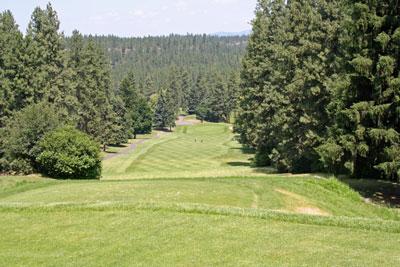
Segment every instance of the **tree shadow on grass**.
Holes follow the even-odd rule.
[[[400,183],[398,182],[380,180],[364,179],[339,178],[342,182],[346,184],[359,193],[362,197],[370,199],[374,202],[390,206],[396,208],[400,208]]]
[[[278,172],[275,168],[271,167],[252,167],[252,171],[256,173],[271,174],[278,174]]]
[[[114,151],[110,151],[109,149],[114,147],[115,148],[127,148],[131,145],[119,144],[121,145],[109,145],[106,147],[106,151],[103,153],[110,154],[114,154],[119,152],[117,151],[118,152]]]
[[[252,166],[250,162],[229,162],[225,163],[229,166],[236,167],[250,167],[251,172],[257,173],[270,174],[274,174],[278,173],[276,169],[272,167],[256,167]]]
[[[227,162],[227,165],[235,167],[240,167],[240,166],[244,167],[242,166],[248,167],[252,165],[248,162]]]
[[[252,148],[245,147],[241,147],[239,148],[230,148],[233,150],[241,150],[239,151],[243,154],[254,154],[255,152],[256,151]]]

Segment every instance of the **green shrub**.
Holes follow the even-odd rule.
[[[267,150],[258,150],[255,155],[252,161],[252,165],[256,167],[261,167],[270,166],[271,162],[270,158],[268,154],[269,153],[265,151]]]
[[[101,175],[101,160],[99,150],[99,144],[89,136],[71,127],[66,126],[56,129],[46,135],[44,141],[40,144],[43,151],[37,159],[44,174],[54,178],[69,179],[99,179]]]
[[[36,158],[40,155],[41,151],[40,145],[46,133],[53,130],[61,125],[61,121],[60,117],[57,113],[55,106],[47,102],[40,102],[42,103],[32,104],[15,113],[5,121],[5,127],[0,128],[0,170],[6,172],[11,173],[13,172],[27,174],[37,171]]]

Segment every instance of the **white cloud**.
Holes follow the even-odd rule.
[[[183,8],[187,7],[187,3],[183,1],[178,1],[180,2],[176,2],[175,5],[175,6],[179,8]]]
[[[129,13],[132,15],[136,17],[145,18],[152,18],[158,16],[160,13],[156,11],[145,11],[141,9],[138,9],[131,12]]]
[[[214,3],[221,4],[232,4],[237,3],[240,1],[238,0],[213,0],[216,2]]]
[[[103,24],[108,20],[112,19],[116,21],[120,21],[121,19],[121,17],[119,13],[117,12],[108,12],[102,15],[98,15],[90,17],[89,19],[92,23],[97,24]]]
[[[105,20],[104,16],[98,15],[97,16],[93,16],[89,18],[90,21],[95,24],[103,24],[104,22],[104,18]]]
[[[139,17],[144,16],[145,12],[143,10],[139,9],[136,10],[134,10],[134,11],[130,13],[135,16],[141,16]]]

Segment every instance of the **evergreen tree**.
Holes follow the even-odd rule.
[[[340,173],[345,171],[355,177],[363,178],[370,177],[375,178],[400,179],[400,128],[399,124],[400,112],[399,100],[400,76],[400,2],[391,0],[377,1],[362,1],[347,1],[351,19],[345,24],[347,32],[344,36],[343,46],[345,54],[340,61],[345,72],[335,84],[337,90],[332,104],[336,123],[330,128],[330,138],[327,143],[321,146],[319,151],[323,161],[330,170]]]
[[[23,92],[26,85],[26,79],[24,79],[24,69],[23,60],[24,54],[22,33],[20,32],[10,11],[6,11],[0,14],[0,128],[4,125],[4,121],[14,110],[18,110],[22,108],[22,98],[24,94]]]
[[[289,102],[286,106],[284,112],[285,121],[281,125],[279,135],[279,142],[272,152],[272,158],[277,167],[285,171],[300,172],[320,171],[322,167],[319,160],[319,156],[315,149],[322,143],[329,120],[326,107],[330,101],[331,93],[327,84],[335,70],[333,65],[338,47],[338,39],[341,17],[338,1],[330,1],[320,0],[316,1],[306,0],[289,1],[287,17],[288,21],[284,38],[284,52],[278,54],[286,65],[283,74],[285,75],[284,82],[283,94],[288,97]]]
[[[136,135],[139,134],[151,133],[153,120],[153,114],[149,105],[144,97],[138,97],[138,98],[133,108],[130,112],[130,114],[132,122],[132,130],[134,137],[134,139],[136,139]]]
[[[150,96],[156,93],[156,91],[155,87],[154,82],[150,76],[146,77],[143,87],[143,89],[141,91],[142,94],[148,98],[150,98]]]
[[[226,113],[229,113],[228,109],[227,96],[227,89],[226,85],[221,76],[215,75],[210,76],[209,84],[210,86],[203,100],[203,106],[208,107],[208,112],[206,118],[206,120],[213,122],[217,122],[226,121],[227,117]]]
[[[120,94],[123,101],[124,101],[125,107],[129,110],[133,109],[133,107],[138,98],[137,85],[135,78],[132,72],[130,72],[122,81],[119,87],[119,94]]]
[[[175,109],[174,102],[172,99],[172,94],[165,90],[161,90],[159,93],[158,101],[157,106],[155,110],[153,121],[154,125],[157,127],[164,128],[169,127],[171,131],[171,127],[175,126]]]
[[[204,78],[203,75],[199,75],[194,86],[190,89],[188,100],[188,110],[189,114],[193,114],[196,113],[196,109],[198,105],[200,105],[201,102],[204,96],[204,93],[206,89],[206,83]]]
[[[187,71],[183,70],[182,69],[180,77],[181,83],[181,94],[182,94],[180,106],[184,112],[187,112],[189,108],[189,100],[191,88],[189,75]]]
[[[281,69],[285,64],[281,62],[276,53],[282,50],[282,41],[280,36],[284,34],[285,15],[287,11],[285,7],[285,1],[279,0],[277,1],[259,1],[256,10],[256,17],[253,21],[252,34],[249,38],[249,42],[244,56],[242,62],[238,108],[238,113],[235,121],[234,130],[240,134],[240,139],[242,143],[256,148],[257,152],[255,159],[261,156],[264,160],[260,161],[256,160],[256,164],[261,165],[265,165],[270,163],[269,156],[278,141],[275,133],[278,128],[276,121],[285,119],[279,112],[281,107],[284,107],[284,96],[281,92],[281,88],[284,84],[282,80],[285,76],[281,73]]]
[[[180,108],[182,107],[183,96],[182,91],[182,81],[180,78],[180,74],[175,66],[173,67],[172,67],[168,77],[167,88],[167,93],[170,94],[169,101],[171,101],[170,103],[171,107],[174,111],[174,113],[178,113]]]
[[[63,35],[58,33],[60,23],[56,12],[49,3],[44,11],[38,7],[34,10],[30,23],[29,23],[26,37],[27,45],[27,49],[26,53],[27,59],[25,63],[27,67],[27,78],[28,84],[25,93],[26,97],[25,101],[27,104],[32,103],[37,103],[42,100],[46,100],[52,103],[57,102],[62,102],[60,90],[60,87],[66,86],[63,78],[65,42]]]
[[[237,72],[233,71],[232,71],[229,77],[227,84],[227,96],[226,94],[227,99],[226,100],[228,107],[230,109],[229,113],[237,109],[237,104],[239,89],[240,81],[240,77],[239,77]],[[230,117],[230,114],[226,114],[229,115]]]
[[[130,122],[129,114],[125,107],[123,100],[119,96],[111,95],[110,104],[110,108],[107,112],[107,116],[106,123],[107,127],[106,136],[107,134],[106,143],[108,145],[120,145],[124,143],[127,143],[131,133],[129,127],[131,126]]]
[[[257,148],[257,154],[267,154],[269,157],[261,156],[264,164],[270,162],[267,158],[281,171],[303,172],[319,170],[319,156],[315,149],[322,143],[326,127],[329,122],[326,107],[330,100],[330,91],[327,85],[334,69],[332,67],[338,45],[339,22],[341,17],[338,1],[310,0],[295,0],[291,1],[260,1],[257,11],[257,17],[253,24],[253,34],[250,39],[242,70],[242,92],[240,98],[239,115],[236,125],[236,130],[240,133],[244,142]]]

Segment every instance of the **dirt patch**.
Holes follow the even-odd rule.
[[[310,204],[306,198],[297,194],[281,189],[275,189],[275,192],[276,191],[288,197],[289,197],[286,201],[289,210],[297,213],[314,215],[325,216],[330,216],[332,215],[327,212],[322,210]]]
[[[299,207],[294,211],[297,213],[313,215],[326,216],[330,216],[332,215],[315,207]]]
[[[305,198],[297,194],[281,189],[276,189],[274,190],[280,193],[295,199],[300,201],[304,201],[305,199]]]
[[[259,198],[258,194],[254,193],[254,197],[252,205],[252,208],[258,208]]]
[[[199,120],[183,120],[185,121],[181,120],[183,121],[176,121],[176,125],[187,125],[196,124],[200,122]]]
[[[184,117],[182,114],[176,122],[175,120],[175,123],[177,126],[182,125],[189,125],[196,124],[200,122],[200,120],[193,119],[191,120],[184,120],[185,115]]]

